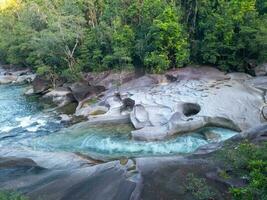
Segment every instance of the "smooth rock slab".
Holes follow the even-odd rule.
[[[71,90],[67,89],[69,88],[60,87],[56,89],[51,91],[52,92],[46,93],[43,97],[43,98],[51,101],[57,105],[61,107],[69,104],[76,101],[72,94]]]
[[[127,170],[127,165],[123,166],[117,161],[98,165],[90,167],[83,167],[71,170],[67,169],[58,170],[52,169],[47,169],[40,167],[32,160],[21,158],[11,158],[7,157],[3,158],[0,157],[0,188],[6,190],[15,190],[23,193],[31,199],[34,200],[38,199],[57,200],[104,200],[119,200],[130,199],[135,200],[139,199],[139,186],[141,180],[133,178],[136,176]]]
[[[255,72],[257,76],[266,76],[267,74],[267,63],[263,63],[265,64],[262,64],[256,67]]]
[[[248,75],[240,73],[230,74],[226,74],[215,69],[206,67],[202,68],[195,68],[190,67],[172,71],[167,73],[179,80],[163,84],[158,84],[152,80],[150,76],[146,76],[121,86],[120,93],[122,96],[131,98],[135,103],[133,110],[130,114],[130,118],[132,123],[137,130],[132,132],[133,138],[140,140],[152,140],[164,139],[176,134],[193,131],[204,126],[213,125],[240,131],[246,130],[252,127],[263,123],[261,109],[265,102],[264,89],[266,80],[265,77],[255,79]],[[112,110],[116,110],[116,116],[119,118],[120,113],[118,107],[124,105],[119,100],[111,101],[116,95],[109,92],[103,98],[103,102],[114,102],[108,103],[109,111],[105,116],[106,118],[115,116]],[[138,83],[144,81],[144,85]],[[135,82],[137,84],[130,84]]]
[[[0,78],[0,84],[9,84],[15,82],[17,80],[17,76],[13,75],[3,75],[5,76],[1,75]]]
[[[216,192],[214,198],[220,200],[231,199],[229,192],[229,186],[240,186],[244,184],[238,180],[223,180],[218,173],[222,163],[213,158],[216,156],[217,150],[223,148],[223,143],[219,144],[211,144],[201,148],[192,155],[184,156],[137,158],[133,160],[124,159],[120,161],[114,161],[106,163],[91,165],[90,161],[80,156],[74,154],[68,153],[63,156],[59,153],[43,153],[24,150],[4,149],[0,148],[0,188],[6,190],[11,189],[23,193],[33,200],[39,199],[50,200],[134,200],[144,199],[147,200],[178,199],[194,199],[192,193],[185,188],[189,184],[188,175],[192,173],[197,178],[202,178],[206,180],[210,189]],[[248,131],[231,139],[231,144],[246,140],[254,141],[256,139],[266,135],[267,131],[267,123]],[[55,162],[60,165],[50,165]]]
[[[158,119],[158,112],[165,116],[162,118],[163,126],[167,124],[168,128],[159,128],[158,130],[165,130],[166,132],[161,134],[157,131],[155,134],[163,138],[164,134],[168,137],[173,134],[193,131],[207,125],[219,125],[223,127],[241,131],[262,123],[260,110],[264,102],[264,92],[245,84],[235,80],[225,80],[221,81],[213,80],[185,80],[178,83],[177,82],[162,86],[162,85],[155,87],[141,90],[129,91],[131,94],[131,98],[135,100],[139,107],[154,107],[154,110],[150,110],[146,109],[146,114],[144,111],[140,112],[136,112],[136,108],[131,114],[131,120],[136,129],[143,128],[144,139],[151,127],[151,129],[148,140],[156,137],[150,136],[154,132],[152,127],[158,127],[160,123],[153,123],[154,119]],[[182,105],[189,104],[195,104],[200,106],[200,111],[196,112],[192,110],[193,116],[186,116],[185,107]],[[145,122],[138,123],[140,116],[149,116]],[[172,112],[161,112],[159,111],[161,107],[166,107]],[[137,131],[139,136],[141,135],[142,129]],[[180,117],[176,118],[177,112]]]

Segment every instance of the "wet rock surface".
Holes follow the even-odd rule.
[[[42,94],[46,93],[49,88],[51,87],[51,83],[50,81],[45,79],[45,78],[38,76],[34,79],[33,84],[33,89],[35,94]]]
[[[50,92],[46,93],[43,97],[44,99],[48,100],[61,107],[61,106],[65,106],[71,103],[76,101],[70,89],[68,88],[60,87],[55,89]]]
[[[122,199],[139,199],[138,182],[131,178],[131,173],[127,171],[127,166],[123,166],[118,162],[112,162],[95,166],[87,167],[86,166],[74,169],[70,169],[66,168],[62,169],[46,169],[37,165],[34,161],[28,159],[10,158],[0,158],[0,185],[1,189],[10,189],[19,191],[27,195],[31,199],[38,199],[40,198],[50,200],[86,200],[90,199],[95,200],[101,200],[105,199],[109,200]]]
[[[267,63],[264,63],[256,67],[255,72],[256,75],[259,76],[266,76],[267,74]]]
[[[117,73],[119,72],[105,71],[107,72],[97,73],[89,73],[85,75],[85,80],[91,85],[96,85],[105,87],[107,89],[113,89],[117,87],[122,84],[126,83],[136,78],[136,77],[135,73],[131,72],[125,72]]]
[[[121,85],[118,90],[121,96],[132,99],[135,103],[132,110],[129,114],[131,122],[137,130],[133,131],[133,138],[140,140],[160,140],[165,139],[173,135],[196,130],[205,126],[216,126],[228,128],[239,131],[242,131],[265,122],[262,118],[261,109],[265,102],[265,93],[264,89],[266,80],[266,77],[256,78],[241,73],[225,74],[214,68],[204,67],[196,68],[188,67],[181,69],[175,70],[168,72],[164,76],[167,81],[162,84],[158,76],[156,78],[150,75],[144,76]],[[105,122],[107,118],[112,118],[120,123],[122,118],[125,119],[125,113],[121,111],[123,107],[123,101],[117,98],[115,93],[108,90],[102,99],[101,97],[100,104],[108,105],[109,112],[96,117],[85,116],[91,121]]]
[[[31,199],[57,200],[62,199],[70,200],[83,199],[85,200],[90,199],[139,199],[140,177],[134,167],[134,162],[126,160],[123,164],[119,161],[114,161],[105,163],[94,160],[82,155],[70,153],[50,153],[40,152],[22,149],[15,149],[1,148],[0,153],[0,184],[1,190],[15,190],[26,195]]]
[[[80,102],[90,96],[98,94],[106,90],[105,89],[103,86],[91,86],[86,82],[78,82],[80,83],[75,83],[73,84],[69,87],[72,92],[73,95],[78,102]]]
[[[187,156],[157,157],[138,158],[130,160],[126,159],[104,163],[95,162],[88,158],[70,153],[50,153],[34,152],[26,150],[20,150],[0,149],[0,187],[3,189],[15,189],[30,197],[30,199],[36,199],[40,198],[52,200],[63,200],[90,199],[99,200],[106,199],[111,200],[146,199],[150,200],[171,199],[187,199],[193,200],[196,198],[187,190],[188,180],[188,175],[192,173],[197,177],[204,178],[215,193],[214,198],[223,200],[227,199],[231,199],[228,192],[229,187],[234,186],[240,186],[244,185],[246,180],[232,179],[224,179],[220,174],[220,164],[215,162],[214,158],[217,154],[217,150],[225,146],[224,145],[209,145],[209,151],[204,151],[205,148],[200,149],[194,154]],[[250,130],[241,135],[229,140],[229,142],[235,142],[247,139],[252,142],[256,139],[267,133],[267,126],[266,124]]]
[[[0,73],[0,84],[19,84],[30,83],[35,79],[36,75],[32,73],[31,72],[29,69],[16,70],[14,71],[10,69],[5,69],[1,68]]]
[[[176,134],[195,130],[209,125],[213,125],[238,130],[243,132],[230,140],[236,143],[245,139],[257,143],[267,140],[267,127],[265,118],[266,90],[265,83],[266,77],[255,78],[241,74],[225,74],[215,69],[207,68],[185,68],[180,70],[171,71],[166,75],[146,76],[130,81],[126,77],[125,82],[114,90],[113,84],[105,94],[103,87],[92,86],[87,83],[74,85],[68,89],[58,89],[47,93],[48,86],[41,84],[35,88],[35,93],[45,93],[57,103],[68,102],[68,95],[74,95],[75,101],[79,101],[81,109],[76,109],[76,114],[88,117],[88,124],[113,123],[132,123],[136,130],[132,132],[133,139],[150,141],[155,140],[163,140]],[[85,156],[73,153],[63,153],[41,152],[24,149],[5,148],[1,147],[0,152],[0,188],[7,190],[12,189],[23,193],[35,200],[39,198],[48,200],[105,199],[119,200],[130,199],[186,199],[191,200],[195,198],[186,189],[187,175],[191,173],[206,179],[216,192],[216,199],[230,199],[228,192],[228,187],[242,185],[244,180],[224,180],[219,175],[220,164],[214,162],[211,156],[224,146],[224,143],[213,143],[200,148],[194,153],[188,156],[152,157],[129,159],[125,158],[118,161],[102,162],[97,162]],[[217,141],[216,136],[211,132],[204,135],[207,139]],[[91,80],[98,84],[102,79],[109,80],[105,74],[98,80]],[[92,102],[85,106],[81,106],[88,98]],[[92,97],[97,97],[101,101],[93,102]],[[6,79],[17,75],[5,74]],[[62,119],[69,120],[68,116],[62,116]],[[97,96],[103,92],[103,97]],[[120,98],[115,94],[120,93]]]

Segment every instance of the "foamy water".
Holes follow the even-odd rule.
[[[29,138],[40,137],[40,135],[47,135],[55,130],[59,130],[59,120],[56,119],[56,113],[48,112],[44,112],[41,104],[35,99],[30,99],[26,98],[23,94],[27,88],[25,86],[5,85],[0,85],[0,146],[5,146],[10,145],[15,146],[23,142],[23,140]]]
[[[130,133],[133,127],[127,125],[117,126],[89,126],[85,123],[78,124],[65,129],[57,118],[57,113],[51,112],[46,112],[42,106],[38,101],[28,99],[22,95],[26,88],[23,86],[0,86],[0,147],[21,147],[44,151],[57,151],[80,152],[96,158],[113,159],[124,157],[158,156],[167,155],[171,155],[189,153],[193,152],[198,148],[211,142],[206,140],[204,136],[204,131],[211,131],[218,136],[220,142],[235,135],[237,133],[226,129],[216,128],[207,128],[190,134],[177,136],[165,141],[145,142],[132,140]]]
[[[101,158],[108,159],[124,157],[158,156],[190,153],[202,146],[212,142],[213,141],[207,141],[204,135],[204,131],[213,131],[213,133],[218,135],[219,141],[223,141],[232,137],[237,133],[230,130],[219,128],[208,128],[189,134],[177,136],[164,141],[152,141],[154,142],[136,141],[132,140],[130,135],[131,127],[126,125],[116,126],[106,126],[96,127],[98,126],[91,127],[83,123],[74,126],[74,127],[62,130],[55,134],[39,138],[31,142],[35,149],[44,149],[50,151],[60,151],[81,152],[89,155],[95,158]]]

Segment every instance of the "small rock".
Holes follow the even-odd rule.
[[[131,121],[135,128],[138,129],[142,128],[148,125],[149,125],[149,115],[144,106],[142,105],[136,105],[134,108],[133,112],[131,114]]]
[[[30,75],[30,69],[22,69],[24,70],[15,71],[9,72],[13,75],[18,76]]]
[[[27,90],[24,94],[24,95],[29,96],[33,95],[34,93],[34,92],[33,88],[31,88]]]
[[[36,77],[36,75],[34,74],[30,74],[32,75],[24,75],[18,76],[17,80],[16,81],[17,84],[29,83],[33,82],[33,81]]]
[[[133,110],[133,108],[135,105],[135,101],[130,98],[126,98],[122,100],[123,104],[123,106],[121,110],[121,111],[128,110]]]
[[[72,102],[63,106],[59,106],[57,110],[59,111],[57,112],[63,113],[69,115],[71,115],[75,113],[77,106],[77,102]]]
[[[204,133],[204,135],[206,139],[206,140],[210,141],[217,142],[220,140],[220,135],[216,134],[217,133],[210,131],[208,131]]]
[[[51,101],[57,105],[60,106],[64,106],[69,104],[73,102],[75,102],[75,100],[70,90],[67,88],[60,87],[60,88],[55,89],[48,93],[43,96],[44,99],[47,99]]]
[[[0,84],[7,84],[15,82],[17,80],[17,76],[9,75],[5,75],[7,76],[0,76]]]
[[[166,77],[168,81],[173,82],[175,82],[179,79],[177,77],[170,74],[166,74]]]
[[[43,78],[39,76],[37,76],[33,81],[33,85],[34,93],[36,94],[40,94],[44,93],[49,89],[51,85],[50,81]]]
[[[62,122],[67,122],[71,121],[71,117],[69,115],[63,114],[58,117],[60,117]]]
[[[256,76],[266,76],[267,74],[267,63],[263,63],[265,64],[260,65],[255,68],[255,72]]]

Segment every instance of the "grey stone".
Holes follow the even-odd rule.
[[[45,79],[45,78],[38,76],[33,80],[32,86],[33,84],[34,93],[37,94],[42,94],[46,93],[51,86],[51,82],[50,81]]]
[[[206,131],[208,132],[204,132],[204,137],[205,135],[206,140],[214,142],[218,142],[220,139],[220,135],[216,134],[217,133],[210,131]]]
[[[255,68],[255,72],[256,76],[266,76],[267,74],[267,63],[264,63],[260,65]]]
[[[73,84],[69,87],[72,92],[72,93],[74,97],[78,102],[82,102],[82,101],[87,99],[89,97],[95,96],[105,91],[105,87],[101,86],[92,86],[90,85],[86,82],[78,82]]]
[[[42,97],[45,99],[47,99],[51,101],[55,104],[61,107],[64,106],[65,106],[75,101],[75,99],[72,94],[71,90],[67,89],[69,88],[60,87],[58,88],[57,88],[48,93],[47,93]]]
[[[1,75],[0,78],[0,84],[9,84],[15,82],[17,80],[17,76],[11,75]]]
[[[137,130],[132,132],[133,139],[142,140],[158,140],[164,139],[176,134],[194,131],[205,126],[217,126],[232,129],[238,131],[243,131],[262,124],[262,118],[261,109],[265,102],[264,94],[266,85],[266,81],[265,77],[252,78],[252,77],[242,73],[226,74],[216,69],[207,67],[200,68],[186,67],[188,68],[179,69],[169,72],[171,76],[178,77],[180,81],[170,82],[166,82],[163,84],[159,84],[158,80],[151,75],[144,76],[129,82],[121,85],[118,92],[124,97],[120,99],[116,96],[116,92],[107,91],[101,99],[101,105],[106,107],[110,110],[104,116],[94,117],[92,121],[106,121],[109,117],[114,120],[118,119],[118,122],[122,122],[121,118],[126,122],[126,117],[130,115],[130,121]],[[130,98],[136,103],[129,115],[121,112],[124,98]]]

